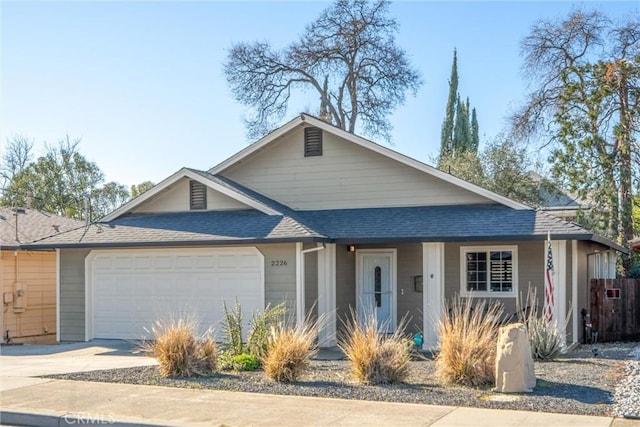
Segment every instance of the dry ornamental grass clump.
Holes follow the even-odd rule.
[[[495,321],[502,317],[503,309],[501,304],[494,302],[487,305],[486,301],[480,301],[474,306],[472,298],[465,298],[455,297],[452,301],[449,311],[445,310],[443,317],[439,325],[439,343],[440,351],[436,358],[436,375],[446,383],[476,386],[494,382],[496,348],[499,323]]]
[[[168,377],[183,377],[212,375],[217,369],[218,348],[211,334],[206,334],[201,336],[197,335],[197,322],[180,319],[178,320],[157,320],[149,331],[153,339],[143,342],[142,348],[158,361],[161,375]]]
[[[404,381],[408,375],[411,358],[412,342],[403,335],[405,323],[404,319],[393,334],[387,335],[378,331],[387,329],[384,324],[380,329],[375,315],[365,315],[361,322],[357,321],[355,314],[352,311],[350,320],[344,322],[345,331],[337,344],[351,363],[351,372],[354,378],[361,383],[371,385],[395,383]]]
[[[307,318],[302,326],[296,327],[285,323],[281,323],[272,327],[268,343],[267,349],[262,362],[264,371],[267,377],[278,382],[289,382],[296,381],[308,367],[310,362],[310,358],[317,353],[317,347],[316,340],[320,327],[318,321],[313,321]]]

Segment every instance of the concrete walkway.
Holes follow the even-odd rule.
[[[132,355],[126,346],[99,342],[70,347],[54,346],[63,351],[35,354],[27,349],[2,351],[0,358],[2,383],[0,423],[9,425],[54,426],[97,424],[129,426],[138,425],[187,426],[478,426],[580,426],[623,427],[640,426],[640,421],[536,412],[496,410],[425,405],[273,395],[75,381],[51,380],[31,377],[45,374],[152,364],[154,360],[141,356]]]

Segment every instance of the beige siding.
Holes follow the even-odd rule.
[[[516,245],[518,249],[518,294],[526,298],[528,287],[536,288],[539,304],[544,291],[544,271],[545,253],[543,241],[533,241],[529,242],[500,242],[464,243],[445,243],[445,292],[444,297],[449,302],[453,296],[460,294],[460,246],[503,246]],[[516,311],[516,296],[505,298],[495,298],[504,305],[505,313],[514,315]]]
[[[133,212],[138,213],[175,212],[189,211],[190,189],[188,178],[183,178],[150,199],[135,208]],[[207,194],[207,210],[227,210],[248,209],[248,206],[226,195],[212,189],[208,187]]]
[[[16,342],[49,342],[55,338],[56,328],[56,252],[48,251],[6,251],[0,251],[0,262],[3,299],[5,294],[14,296],[13,303],[3,304],[2,323],[1,329],[3,339],[8,329],[10,338]],[[22,303],[24,310],[18,309],[16,295],[16,282],[19,282],[25,294],[22,298]]]
[[[224,172],[225,176],[294,208],[304,210],[379,207],[392,206],[443,205],[460,204],[491,203],[487,199],[386,157],[324,132],[323,156],[305,158],[303,154],[303,129],[302,127],[262,151],[257,152],[234,167]]]
[[[60,255],[60,341],[85,341],[85,257],[89,254],[90,250],[86,249],[61,249]]]
[[[295,315],[296,295],[296,253],[295,244],[275,244],[271,245],[257,245],[258,250],[264,255],[265,269],[265,304],[275,305],[285,302],[288,311],[292,316]],[[287,265],[282,265],[284,261]]]

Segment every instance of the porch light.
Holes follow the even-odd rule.
[[[347,245],[347,251],[350,252],[355,252],[356,248],[356,246],[352,244],[351,245]]]

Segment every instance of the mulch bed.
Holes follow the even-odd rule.
[[[630,358],[630,353],[639,343],[598,344],[598,355],[594,357],[591,346],[580,346],[553,362],[534,362],[537,385],[533,393],[513,394],[493,393],[490,386],[474,388],[442,384],[434,377],[435,362],[429,357],[411,362],[409,379],[406,383],[380,386],[362,386],[352,380],[349,371],[349,363],[345,360],[313,360],[309,370],[299,382],[286,384],[278,383],[267,379],[262,371],[244,372],[222,372],[209,377],[189,378],[164,378],[159,375],[157,367],[152,366],[49,376],[60,379],[109,382],[277,394],[440,405],[522,410],[591,415],[612,416],[614,388],[625,378],[625,365]]]

